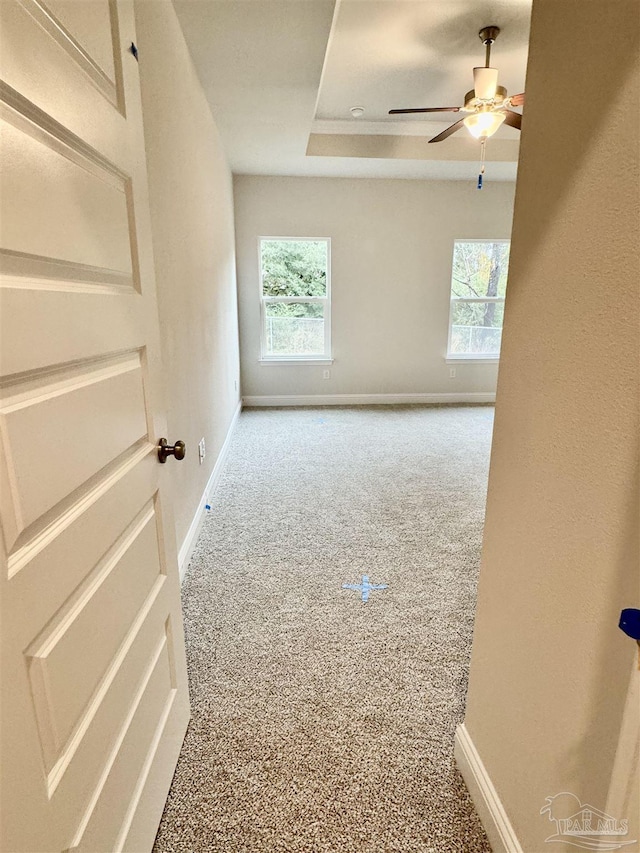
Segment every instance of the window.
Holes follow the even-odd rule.
[[[272,361],[298,360],[296,361],[330,359],[330,239],[260,238],[262,349],[262,359]]]
[[[481,240],[455,241],[453,256],[449,332],[447,359],[493,360],[499,358],[504,309],[510,245],[508,240],[482,241]]]

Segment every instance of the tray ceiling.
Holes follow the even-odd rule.
[[[478,170],[479,144],[464,131],[440,144],[428,145],[427,140],[457,119],[456,113],[402,118],[387,116],[392,107],[461,105],[465,92],[473,87],[472,68],[484,64],[484,48],[477,34],[483,25],[497,24],[502,30],[492,52],[492,65],[500,69],[500,82],[511,93],[524,91],[531,2],[527,0],[337,0],[184,0],[173,0],[198,73],[221,134],[233,173],[247,174],[448,179],[474,179]],[[488,180],[515,180],[519,133],[505,126],[487,144]],[[356,120],[349,111],[352,106],[364,107],[364,115]]]

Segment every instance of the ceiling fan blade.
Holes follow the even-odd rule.
[[[464,119],[460,119],[436,136],[429,140],[429,143],[439,142],[445,139],[454,133],[458,130],[461,129],[464,123]]]
[[[461,107],[439,107],[437,108],[417,108],[395,109],[389,111],[389,115],[400,114],[426,113],[437,112],[456,112],[460,111]]]
[[[521,129],[522,117],[520,114],[510,110],[502,110],[505,114],[504,123],[519,130]]]
[[[522,93],[511,96],[510,99],[512,106],[523,106],[525,102],[525,93]]]

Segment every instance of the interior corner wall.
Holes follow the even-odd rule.
[[[639,18],[637,0],[613,0],[607,4],[574,0],[534,0],[521,148],[479,590],[465,725],[525,852],[575,848],[562,843],[544,844],[557,828],[541,810],[547,798],[566,791],[596,809],[606,810],[614,788],[632,790],[634,780],[616,778],[614,767],[626,697],[638,677],[636,645],[617,628],[621,608],[640,606],[640,584],[638,455],[640,334],[639,87]],[[614,818],[629,821],[628,841],[639,838],[638,799],[620,798]],[[589,92],[588,101],[567,120],[566,106],[578,91]],[[633,706],[631,723],[637,754],[640,708]]]
[[[169,440],[183,439],[187,445],[186,459],[175,465],[171,477],[177,544],[182,545],[200,505],[203,494],[239,402],[239,367],[232,178],[211,112],[199,82],[171,1],[167,0],[136,0],[135,6],[154,254],[159,308],[162,356],[167,395]],[[205,463],[199,464],[198,443],[204,436],[206,447]]]
[[[475,189],[475,181],[451,182],[405,180],[236,176],[234,180],[243,396],[495,392],[497,364],[457,364],[454,379],[446,362],[453,244],[456,238],[510,238],[515,185],[488,179],[482,192]],[[330,380],[322,380],[323,367],[316,365],[286,366],[260,364],[260,325],[258,237],[331,237],[332,337],[333,362]]]

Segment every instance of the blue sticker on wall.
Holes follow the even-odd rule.
[[[388,584],[371,584],[367,575],[363,575],[361,584],[354,584],[344,583],[342,586],[343,589],[350,589],[358,591],[361,593],[362,603],[367,603],[369,596],[369,592],[372,590],[383,590],[388,588]]]

